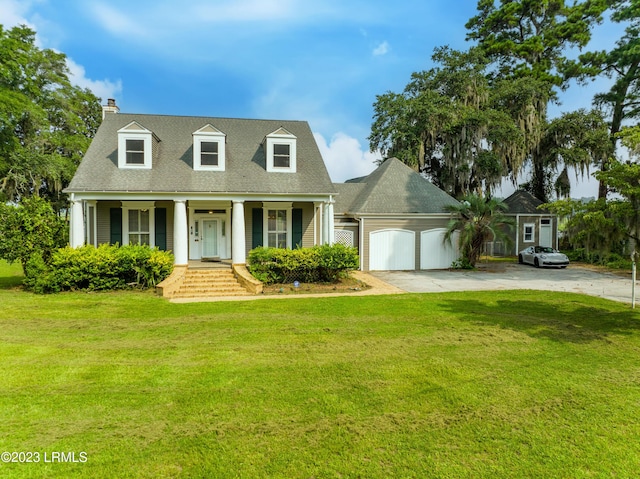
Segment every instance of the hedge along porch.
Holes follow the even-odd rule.
[[[204,117],[185,117],[121,114],[111,101],[102,124],[67,190],[71,199],[71,245],[114,243],[143,243],[174,251],[176,265],[186,265],[189,259],[226,259],[235,264],[245,264],[248,250],[261,245],[283,247],[308,246],[332,242],[334,188],[308,124],[300,121],[252,120]]]

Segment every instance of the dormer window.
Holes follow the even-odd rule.
[[[144,140],[136,139],[126,139],[126,165],[144,165]]]
[[[273,146],[273,157],[274,168],[290,168],[291,164],[291,159],[290,155],[291,145],[287,144],[281,144],[275,143]]]
[[[281,128],[266,136],[265,140],[266,162],[266,167],[268,172],[277,172],[296,173],[296,146],[297,138],[284,128]]]
[[[200,162],[201,166],[219,166],[219,146],[218,142],[202,141],[200,144],[201,153],[200,154]]]
[[[118,167],[122,169],[151,169],[152,165],[152,151],[154,139],[153,133],[138,123],[133,121],[118,131]]]
[[[197,171],[225,171],[226,135],[211,125],[209,124],[193,133],[194,144],[193,145],[193,168]]]

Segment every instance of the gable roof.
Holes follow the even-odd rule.
[[[303,121],[262,120],[133,114],[118,113],[106,115],[66,192],[163,192],[206,193],[210,192],[296,194],[331,194],[335,191],[308,123]],[[153,146],[152,169],[118,169],[118,131],[134,122],[142,128],[152,132],[157,141]],[[193,132],[218,130],[226,136],[225,171],[195,171],[193,167]],[[297,173],[272,173],[266,171],[266,157],[263,141],[266,136],[282,129],[296,136]]]
[[[346,213],[359,214],[429,214],[446,213],[446,206],[459,204],[456,200],[396,158],[390,158],[383,163],[367,177],[360,178],[341,184],[335,184],[339,194],[334,209],[336,214]]]
[[[519,189],[503,201],[508,207],[507,214],[532,214],[536,215],[543,214],[549,214],[549,210],[537,208],[544,203],[543,202],[528,192]]]

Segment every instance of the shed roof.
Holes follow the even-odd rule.
[[[508,207],[507,214],[549,214],[549,210],[537,208],[544,203],[530,193],[523,190],[518,190],[503,201]]]

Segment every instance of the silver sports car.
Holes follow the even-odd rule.
[[[550,247],[536,246],[530,246],[519,253],[518,258],[518,262],[521,264],[525,263],[533,265],[536,267],[544,267],[548,266],[565,268],[569,265],[569,260],[567,256]]]

